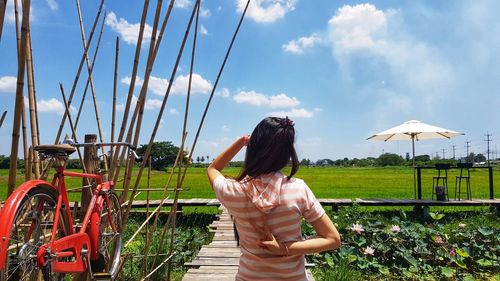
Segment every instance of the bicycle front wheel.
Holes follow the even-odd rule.
[[[61,273],[52,272],[50,262],[45,266],[41,268],[37,266],[36,255],[40,247],[50,242],[54,225],[57,203],[57,192],[53,190],[40,186],[36,186],[30,190],[23,199],[16,212],[9,236],[9,242],[7,252],[5,268],[0,273],[0,281],[21,280],[38,280],[42,279],[51,281],[54,280],[63,280],[65,274]],[[67,206],[62,206],[56,240],[65,236],[69,233],[68,221],[64,209]]]
[[[113,192],[108,194],[109,206],[105,199],[101,214],[101,219],[99,229],[99,251],[104,267],[104,271],[110,274],[114,280],[117,276],[120,268],[120,264],[122,243],[122,232],[123,228],[121,206],[117,195]]]

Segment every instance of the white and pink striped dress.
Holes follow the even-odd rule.
[[[277,280],[300,281],[307,280],[304,261],[304,255],[286,256],[276,256],[269,251],[258,246],[259,241],[268,240],[270,230],[279,243],[303,240],[301,233],[301,223],[302,217],[311,223],[320,218],[325,212],[321,205],[307,185],[302,180],[293,178],[288,181],[286,176],[279,172],[273,172],[259,177],[247,182],[240,182],[220,176],[214,180],[213,187],[218,198],[233,216],[240,238],[241,256],[236,280],[243,280],[247,281],[256,280],[262,281],[267,280]]]

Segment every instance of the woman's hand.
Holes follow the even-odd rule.
[[[249,142],[250,138],[250,135],[245,135],[240,138],[243,140],[244,144],[244,146],[247,146]]]
[[[269,240],[261,241],[259,244],[259,246],[268,250],[272,252],[273,254],[278,255],[288,255],[288,252],[285,245],[281,243],[279,243],[271,232],[269,232],[268,236]]]
[[[245,135],[240,137],[215,158],[215,159],[209,166],[207,170],[208,177],[211,184],[213,187],[213,181],[220,175],[222,175],[221,172],[224,168],[242,148],[248,144],[250,137],[249,135]]]

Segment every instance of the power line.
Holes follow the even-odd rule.
[[[489,138],[493,135],[487,132],[485,135],[486,136],[486,140],[485,140],[487,143],[487,162],[489,166],[490,164],[490,142],[493,141]]]
[[[452,145],[453,157],[453,159],[455,159],[455,155],[456,147],[455,145]]]
[[[446,159],[445,156],[445,149],[443,148],[442,150],[443,160]]]
[[[470,144],[471,142],[467,140],[465,141],[466,145],[465,144],[466,152],[466,159],[470,158],[469,157],[469,152]]]

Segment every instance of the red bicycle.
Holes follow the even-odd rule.
[[[99,173],[94,174],[66,171],[64,167],[69,155],[76,151],[77,146],[97,146],[127,145],[135,156],[134,146],[126,143],[91,143],[89,144],[78,144],[42,145],[35,147],[41,157],[53,159],[56,164],[56,171],[52,183],[41,180],[31,180],[21,184],[5,203],[0,213],[0,280],[63,280],[67,273],[82,273],[88,270],[92,279],[113,280],[118,274],[120,267],[122,236],[122,215],[120,202],[113,189],[113,181],[104,181]],[[65,176],[94,179],[91,185],[92,196],[81,225],[75,225],[72,219],[65,181]]]

